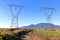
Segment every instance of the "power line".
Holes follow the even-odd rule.
[[[52,21],[52,17],[54,9],[54,8],[45,7],[41,7],[41,9],[44,13],[46,17],[46,23],[47,21],[46,28],[50,28],[51,26],[50,27],[49,23],[52,23],[53,19]]]
[[[18,18],[23,7],[22,5],[9,5],[10,11],[12,16],[11,27],[12,28],[18,28]],[[13,12],[17,11],[16,14]],[[19,10],[17,10],[18,7]],[[13,11],[14,10],[16,11]]]

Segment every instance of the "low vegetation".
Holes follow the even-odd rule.
[[[35,30],[37,34],[46,35],[52,35],[60,38],[60,33],[54,31],[43,29],[35,29]]]
[[[56,40],[60,40],[60,30],[55,30],[57,29],[53,30],[41,29],[0,29],[0,40]],[[11,39],[9,39],[9,38],[10,38]]]

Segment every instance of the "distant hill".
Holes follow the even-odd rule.
[[[60,26],[49,23],[39,23],[35,25],[33,24],[26,26],[20,27],[23,28],[47,28],[45,27],[54,28],[60,28]]]

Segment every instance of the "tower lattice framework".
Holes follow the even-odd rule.
[[[46,23],[46,28],[50,28],[51,26],[48,24],[53,22],[52,17],[54,9],[54,8],[45,7],[41,7],[41,8],[43,11],[46,17],[46,21],[47,25]]]
[[[11,27],[12,28],[18,28],[18,18],[23,7],[22,5],[9,5],[10,11],[12,16]]]

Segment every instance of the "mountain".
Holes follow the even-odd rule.
[[[49,23],[39,23],[35,25],[33,24],[26,26],[20,27],[23,28],[47,28],[45,27],[52,28],[60,28],[60,26]]]

